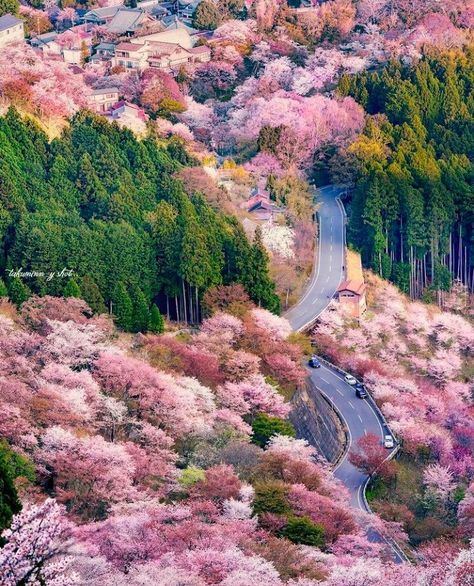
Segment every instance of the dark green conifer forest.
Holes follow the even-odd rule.
[[[95,311],[112,310],[119,325],[130,331],[145,331],[152,323],[152,329],[162,329],[158,310],[172,318],[196,323],[201,319],[200,301],[205,290],[220,284],[242,283],[254,301],[275,311],[279,310],[279,301],[267,271],[268,259],[259,241],[250,244],[238,222],[210,206],[202,193],[194,193],[190,198],[174,175],[184,165],[194,164],[181,143],[174,139],[158,142],[150,137],[143,140],[136,139],[131,131],[122,129],[88,113],[78,113],[60,137],[49,142],[45,134],[31,121],[24,121],[11,109],[0,121],[0,273],[13,301],[20,305],[31,293],[83,297]],[[26,279],[10,276],[10,269],[46,274]],[[73,270],[73,278],[48,278],[49,271],[59,272],[64,268]],[[255,273],[261,275],[257,283],[254,278]]]
[[[348,239],[361,253],[365,264],[396,283],[401,289],[417,298],[427,290],[441,291],[449,289],[453,278],[472,288],[474,260],[474,166],[474,56],[471,50],[442,52],[434,50],[412,67],[393,62],[383,69],[342,78],[339,87],[340,94],[353,96],[369,114],[365,131],[347,151],[355,162],[355,187],[349,207]]]

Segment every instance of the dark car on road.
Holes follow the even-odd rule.
[[[356,394],[357,397],[363,399],[367,397],[367,392],[363,384],[359,383],[358,382],[355,386],[355,390]]]
[[[315,368],[320,368],[321,366],[321,364],[317,357],[318,356],[312,355],[308,363],[310,367]]]

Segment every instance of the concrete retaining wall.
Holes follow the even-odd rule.
[[[294,396],[292,401],[293,407],[289,417],[297,432],[297,437],[305,439],[319,451],[331,464],[336,464],[344,453],[347,440],[346,432],[343,428],[340,420],[328,399],[323,396],[309,379],[307,389],[300,389]]]

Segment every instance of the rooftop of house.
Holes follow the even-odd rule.
[[[92,38],[92,32],[87,30],[87,26],[84,24],[80,24],[82,25],[77,25],[72,27],[67,31],[78,36],[79,38],[84,39]]]
[[[123,112],[127,111],[129,115],[130,114],[145,121],[148,117],[142,108],[134,104],[124,100],[120,100],[115,104],[111,107],[110,112],[111,116],[113,117],[117,115],[122,111]]]
[[[146,45],[145,43],[135,42],[126,41],[119,43],[116,47],[116,51],[135,52],[140,51],[144,49]]]
[[[250,198],[256,197],[257,196],[261,196],[269,199],[270,197],[269,192],[262,188],[262,187],[257,186],[252,189],[250,196]]]
[[[78,75],[82,74],[84,73],[84,69],[75,64],[71,64],[68,68],[73,74]]]
[[[247,209],[249,213],[262,210],[265,211],[279,213],[283,211],[282,209],[272,202],[263,199],[257,201]]]
[[[119,93],[119,89],[116,87],[109,87],[107,88],[103,88],[93,89],[90,94],[94,96],[99,95],[103,95],[113,93]]]
[[[0,31],[3,31],[8,29],[18,24],[23,23],[23,21],[10,14],[6,14],[0,17]]]
[[[200,4],[201,0],[178,0],[179,6],[181,8],[195,8]]]
[[[161,5],[154,5],[148,8],[147,7],[148,12],[154,16],[160,18],[162,18],[169,15],[169,10],[165,7]]]
[[[141,111],[142,109],[137,105],[132,103],[125,100],[121,100],[115,104],[112,109],[118,109],[125,106],[137,111]]]
[[[362,295],[367,287],[364,282],[360,280],[344,280],[340,285],[337,292],[349,291],[357,295]]]
[[[38,46],[45,45],[49,43],[54,41],[57,37],[58,35],[59,34],[54,31],[49,31],[51,32],[44,33],[31,38],[30,43],[33,46]]]
[[[189,51],[194,54],[204,54],[210,52],[210,48],[204,45],[200,46],[199,46],[191,48]]]
[[[135,52],[146,52],[153,56],[154,55],[169,55],[178,50],[189,52],[193,49],[186,49],[179,44],[159,41],[149,41],[139,42],[139,38],[131,42],[123,42],[116,46],[116,51]]]
[[[189,53],[192,50],[185,49],[180,45],[175,43],[157,42],[149,42],[149,46],[151,50],[152,55],[154,54],[165,55],[169,55],[173,53],[178,50],[185,51]]]
[[[183,29],[187,31],[191,35],[199,33],[200,31],[188,25],[179,19],[177,15],[169,15],[161,19],[161,21],[166,28],[166,30],[172,30]]]
[[[111,51],[115,50],[116,45],[113,43],[101,42],[100,44],[95,47],[96,52],[98,50]]]
[[[102,19],[112,18],[119,10],[125,8],[120,5],[111,6],[107,7],[93,9],[88,11],[84,16],[85,19],[93,18]]]
[[[158,4],[158,0],[142,0],[142,1],[137,3],[137,7],[142,8],[143,8],[156,5]]]
[[[135,37],[134,40],[141,42],[149,41],[150,42],[160,42],[175,43],[187,48],[191,48],[193,45],[193,40],[189,32],[183,28],[176,29],[168,30],[167,29]]]
[[[120,34],[128,31],[132,31],[143,22],[144,18],[148,18],[146,12],[140,9],[120,8],[116,13],[108,24],[107,27],[108,32]]]

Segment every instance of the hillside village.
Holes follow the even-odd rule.
[[[210,62],[211,50],[207,43],[212,36],[211,32],[194,29],[191,25],[192,15],[198,3],[160,3],[156,0],[145,0],[133,8],[120,4],[86,10],[69,8],[69,18],[55,21],[54,29],[37,35],[33,29],[27,36],[23,20],[9,14],[0,17],[0,48],[23,43],[30,45],[45,61],[63,61],[75,75],[86,77],[97,77],[99,72],[105,75],[128,70],[142,72],[147,69],[155,69],[176,76],[182,66]],[[110,87],[91,88],[87,96],[87,108],[134,130],[143,131],[148,116],[143,109],[123,99],[116,87],[111,83]]]
[[[0,0],[0,586],[474,586],[474,2],[467,0]]]

